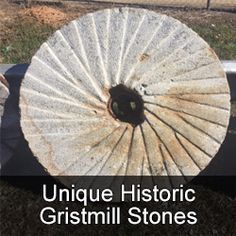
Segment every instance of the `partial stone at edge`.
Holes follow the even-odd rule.
[[[3,114],[4,110],[4,105],[7,98],[9,94],[8,85],[7,81],[6,80],[3,75],[0,74],[0,118]],[[1,123],[0,121],[0,125],[1,127]]]

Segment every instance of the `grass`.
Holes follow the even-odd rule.
[[[52,33],[55,29],[48,25],[39,23],[35,20],[31,19],[23,19],[15,23],[13,27],[7,35],[2,39],[0,39],[0,50],[2,61],[2,63],[28,63],[36,51],[40,46]]]
[[[14,22],[10,27],[10,32],[0,39],[0,57],[1,63],[29,63],[32,57],[36,51],[40,46],[56,29],[53,27],[46,24],[42,24],[31,18],[24,18]],[[205,23],[195,20],[194,22],[190,22],[188,25],[207,41],[211,47],[215,50],[220,59],[231,60],[236,59],[236,30],[235,23],[229,21],[220,22],[218,21],[215,25],[210,22],[205,22]]]
[[[192,29],[194,30],[213,48],[220,59],[235,60],[236,60],[236,28],[234,25],[222,23],[217,23],[215,26],[214,24],[208,25],[192,25]]]

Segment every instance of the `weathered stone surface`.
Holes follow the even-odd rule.
[[[225,137],[230,115],[230,100],[229,89],[225,74],[217,57],[208,44],[194,32],[183,24],[173,18],[142,9],[122,8],[101,11],[86,15],[57,31],[48,41],[44,43],[34,57],[22,83],[20,94],[21,123],[24,134],[34,154],[47,170],[53,175],[196,175],[207,166],[218,150]],[[128,123],[115,119],[107,109],[110,97],[109,88],[122,84],[137,91],[143,98],[145,121],[135,127]]]
[[[3,75],[0,74],[0,118],[3,114],[4,110],[4,105],[5,101],[7,98],[9,94],[8,85],[7,81],[6,80]],[[1,125],[1,119],[0,121],[0,127]]]
[[[7,98],[9,94],[8,85],[7,81],[6,80],[3,75],[0,74],[0,139],[1,137],[1,118],[4,112],[4,105]],[[0,171],[1,169],[1,168],[8,159],[8,155],[3,155],[3,151],[1,141],[0,144]]]

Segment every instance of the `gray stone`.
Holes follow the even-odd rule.
[[[4,105],[7,98],[9,94],[8,85],[7,81],[6,80],[3,75],[0,74],[0,138],[1,136],[1,118],[4,112]],[[3,151],[2,144],[0,141],[0,171],[2,167],[6,162],[7,162],[10,157],[10,155],[3,155]]]
[[[6,80],[3,75],[0,74],[0,118],[3,114],[4,110],[4,104],[9,94],[8,85],[7,81]]]

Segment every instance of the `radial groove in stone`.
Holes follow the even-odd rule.
[[[196,175],[207,166],[218,150],[225,137],[230,115],[230,95],[226,77],[219,60],[209,45],[194,32],[186,26],[173,18],[143,9],[123,8],[115,8],[88,14],[72,22],[58,31],[46,42],[42,46],[33,58],[22,83],[20,93],[21,125],[25,136],[34,154],[51,175],[143,175],[164,176],[181,175],[184,181],[188,180],[188,176]],[[120,105],[111,102],[112,96],[109,89],[121,84],[139,94],[144,104],[144,122],[132,124],[115,119],[110,109]],[[172,177],[167,179],[167,185],[174,185]]]

